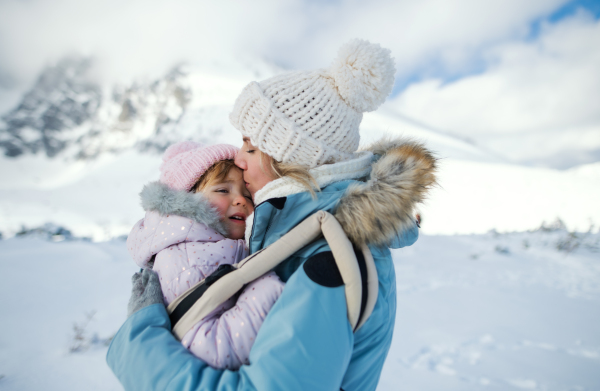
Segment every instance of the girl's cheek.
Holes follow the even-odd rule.
[[[226,204],[223,202],[219,202],[214,205],[216,207],[219,214],[221,218],[226,218],[227,208],[227,204]]]

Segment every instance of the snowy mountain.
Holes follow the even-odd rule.
[[[160,78],[149,81],[134,81],[127,85],[120,84],[105,86],[98,85],[94,61],[89,58],[68,57],[43,71],[30,91],[25,94],[18,106],[1,116],[5,125],[0,125],[0,148],[7,157],[42,154],[50,158],[83,159],[98,158],[104,154],[119,153],[130,150],[145,152],[161,152],[172,143],[188,138],[211,142],[223,131],[221,123],[228,123],[226,114],[236,95],[251,77],[268,77],[277,70],[274,66],[261,62],[251,67],[241,63],[231,69],[223,68],[215,64],[200,70],[192,70],[186,65],[176,66]],[[216,114],[221,118],[215,122]]]
[[[49,68],[43,71],[32,89],[26,93],[19,105],[2,117],[6,125],[0,132],[0,145],[4,150],[5,156],[14,157],[26,153],[44,152],[49,158],[55,156],[73,142],[74,135],[70,134],[78,127],[94,118],[102,102],[102,95],[99,87],[86,78],[92,62],[86,59],[65,58],[55,66]]]
[[[93,63],[89,58],[64,58],[58,64],[44,70],[31,90],[26,93],[19,105],[2,117],[6,127],[0,131],[0,145],[7,157],[16,157],[21,155],[42,153],[51,158],[57,156],[83,158],[98,157],[101,153],[122,151],[134,147],[142,150],[155,149],[162,151],[170,143],[161,136],[169,134],[182,116],[191,98],[191,92],[185,80],[185,75],[180,68],[175,68],[162,78],[148,83],[134,83],[127,87],[118,85],[104,90],[92,80]]]

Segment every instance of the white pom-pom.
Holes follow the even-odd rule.
[[[395,72],[394,62],[390,55],[390,50],[364,40],[354,39],[341,47],[337,57],[330,69],[339,93],[346,103],[358,112],[366,112],[373,111],[383,103],[392,90]]]

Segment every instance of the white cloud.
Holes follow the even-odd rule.
[[[245,2],[226,0],[217,2],[182,0],[165,1],[151,0],[128,0],[80,1],[76,0],[30,1],[7,0],[0,3],[0,74],[8,74],[22,81],[29,81],[46,63],[55,61],[66,53],[81,52],[95,55],[101,59],[113,78],[144,74],[155,74],[182,60],[194,62],[217,58],[224,62],[245,53],[266,57],[292,68],[323,67],[330,63],[340,45],[351,38],[362,37],[391,48],[401,73],[410,73],[433,58],[455,68],[467,65],[473,50],[491,41],[525,33],[530,20],[550,12],[566,0],[498,0],[483,2],[468,0],[431,0],[398,2],[389,0],[320,2],[296,0],[283,2],[264,0]]]
[[[483,74],[467,77],[446,85],[442,81],[433,79],[412,85],[391,104],[407,115],[434,126],[468,136],[491,133],[510,133],[579,126],[587,126],[600,123],[600,30],[600,22],[582,13],[556,25],[545,25],[541,37],[531,42],[516,42],[495,46],[486,50],[486,57],[491,65]]]
[[[348,40],[357,37],[380,43],[391,50],[396,60],[399,77],[431,72],[441,67],[445,72],[458,73],[471,68],[473,59],[480,49],[492,43],[512,38],[527,36],[531,21],[549,14],[566,1],[562,0],[534,0],[525,2],[518,0],[493,1],[453,0],[432,0],[410,1],[380,0],[365,1],[349,0],[300,7],[294,16],[303,19],[303,42],[290,42],[284,33],[277,41],[273,41],[271,55],[286,64],[302,68],[325,66],[331,61],[339,46]]]
[[[600,150],[600,39],[600,22],[584,12],[579,13],[556,24],[544,24],[539,37],[530,42],[518,41],[499,44],[486,49],[483,54],[489,66],[485,73],[463,78],[450,84],[443,84],[441,80],[431,79],[412,85],[388,105],[408,116],[434,127],[471,138],[500,152],[501,136],[505,136],[512,141],[516,149],[504,154],[520,161],[533,154],[525,150],[521,151],[515,135],[522,135],[537,145],[546,137],[555,136],[562,131],[570,133],[568,146],[571,152],[579,150]],[[534,153],[547,157],[558,152],[556,143],[547,143],[548,151],[538,150]]]

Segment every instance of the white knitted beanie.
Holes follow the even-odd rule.
[[[259,82],[252,82],[245,88],[237,99],[230,117],[231,123],[261,151],[281,162],[299,164],[313,168],[319,165],[349,160],[360,144],[359,127],[363,112],[373,111],[383,103],[392,90],[395,71],[394,63],[389,50],[363,40],[354,39],[340,48],[337,58],[329,69],[288,73]]]

